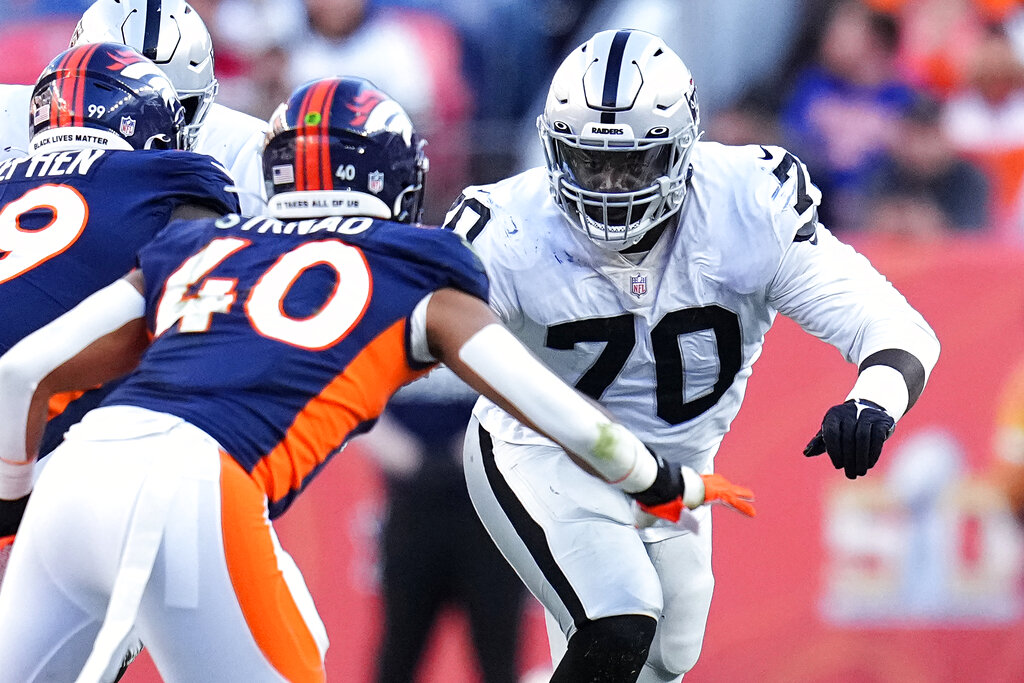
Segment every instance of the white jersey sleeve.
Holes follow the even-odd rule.
[[[891,391],[867,396],[891,409],[897,419],[917,399],[938,356],[938,340],[924,319],[866,258],[836,238],[817,222],[817,210],[821,195],[811,182],[804,165],[784,149],[777,147],[761,147],[765,157],[772,157],[771,174],[779,184],[767,203],[775,231],[783,250],[778,269],[766,288],[766,301],[769,306],[797,322],[804,330],[836,347],[847,361],[854,363],[862,370],[875,365],[885,365],[895,371],[898,397]],[[878,389],[875,379],[866,383]],[[858,390],[867,389],[858,379]]]
[[[239,189],[239,198],[242,215],[259,215],[265,211],[266,205],[262,168],[261,152],[267,128],[266,122],[238,111],[213,103],[200,130],[195,151],[211,156],[223,165]]]
[[[804,330],[836,347],[847,361],[860,365],[871,354],[888,349],[903,349],[919,359],[928,373],[938,356],[938,343],[934,333],[924,319],[865,257],[837,239],[825,228],[817,226],[813,238],[793,243],[788,250],[768,291],[769,303],[781,313],[797,322]]]
[[[0,161],[9,158],[28,155],[29,123],[29,107],[33,85],[18,85],[0,84]]]
[[[523,324],[522,308],[518,303],[513,274],[527,265],[513,253],[492,247],[494,241],[489,238],[494,232],[509,236],[518,232],[517,217],[491,195],[493,186],[468,186],[456,201],[446,216],[444,226],[467,240],[478,254],[487,253],[481,257],[485,264],[490,284],[489,304],[505,325],[514,331],[519,330]],[[489,237],[477,241],[486,228]]]

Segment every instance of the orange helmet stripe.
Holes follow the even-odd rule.
[[[84,78],[75,78],[74,100],[74,104],[71,114],[71,126],[80,126],[84,124],[84,110],[85,88],[86,82]],[[87,46],[79,62],[75,67],[76,71],[84,72],[88,67],[90,61],[100,44],[95,44]]]
[[[55,127],[61,127],[69,125],[69,109],[73,102],[73,91],[74,81],[68,79],[68,73],[75,73],[85,48],[68,53],[58,67],[54,86],[55,94],[58,98],[55,103],[51,97],[51,120],[53,116],[53,111],[56,110]]]
[[[51,128],[59,127],[60,123],[60,111],[59,102],[53,100],[55,95],[60,95],[61,91],[60,87],[63,77],[60,75],[72,55],[70,53],[65,55],[58,64],[55,70],[56,77],[50,87],[51,91],[51,95],[49,117],[49,124]]]
[[[306,154],[305,125],[305,115],[309,108],[310,99],[316,87],[308,89],[304,96],[297,115],[297,129],[295,141],[295,190],[307,190],[307,186],[305,158]]]
[[[324,81],[317,84],[307,93],[299,113],[300,117],[297,141],[297,152],[296,156],[297,176],[301,175],[305,181],[302,187],[296,182],[296,190],[332,189],[331,177],[329,171],[329,146],[327,136],[327,108],[336,88],[334,81]],[[301,143],[301,156],[298,148]]]
[[[319,141],[318,124],[309,124],[312,116],[320,111],[324,86],[322,82],[314,86],[311,91],[307,106],[302,112],[303,118],[301,132],[306,145],[304,158],[305,172],[307,183],[306,189],[314,190],[320,188]]]
[[[330,143],[328,130],[333,100],[339,84],[336,80],[330,82],[327,86],[327,90],[322,108],[322,117],[320,125],[319,148],[320,157],[319,164],[322,176],[322,189],[333,190],[333,176],[330,157]]]

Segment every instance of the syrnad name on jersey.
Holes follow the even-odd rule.
[[[220,229],[237,228],[242,231],[254,231],[260,234],[267,233],[289,235],[293,234],[306,235],[322,231],[339,234],[353,235],[363,232],[373,225],[374,219],[367,217],[355,217],[333,216],[323,218],[284,222],[275,218],[266,216],[258,216],[246,219],[243,224],[243,217],[237,214],[229,214],[217,220],[214,225]]]
[[[106,150],[84,149],[75,151],[60,151],[48,152],[29,156],[8,159],[0,162],[0,182],[11,179],[15,172],[20,168],[24,167],[24,178],[77,175],[85,176],[97,160],[104,154]]]

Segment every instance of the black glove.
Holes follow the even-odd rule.
[[[880,406],[872,401],[851,399],[828,410],[823,419],[821,428],[804,449],[804,455],[809,457],[819,455],[827,451],[835,469],[845,469],[846,478],[852,479],[865,474],[879,459],[883,443],[894,432],[895,420]]]
[[[6,500],[0,499],[0,538],[8,536],[15,535],[22,519],[30,495],[26,495],[18,499],[12,500]]]

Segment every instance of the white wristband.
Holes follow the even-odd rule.
[[[847,400],[852,399],[869,400],[883,407],[894,421],[898,421],[906,411],[909,400],[909,394],[904,376],[896,369],[886,365],[872,365],[861,372],[853,388],[847,396]]]
[[[690,467],[682,466],[681,471],[684,489],[683,496],[683,503],[687,508],[692,510],[704,504],[706,495],[704,482],[700,475]]]
[[[414,361],[426,364],[434,363],[438,360],[430,354],[426,330],[426,313],[429,302],[433,295],[432,291],[417,304],[409,318],[410,355]]]

